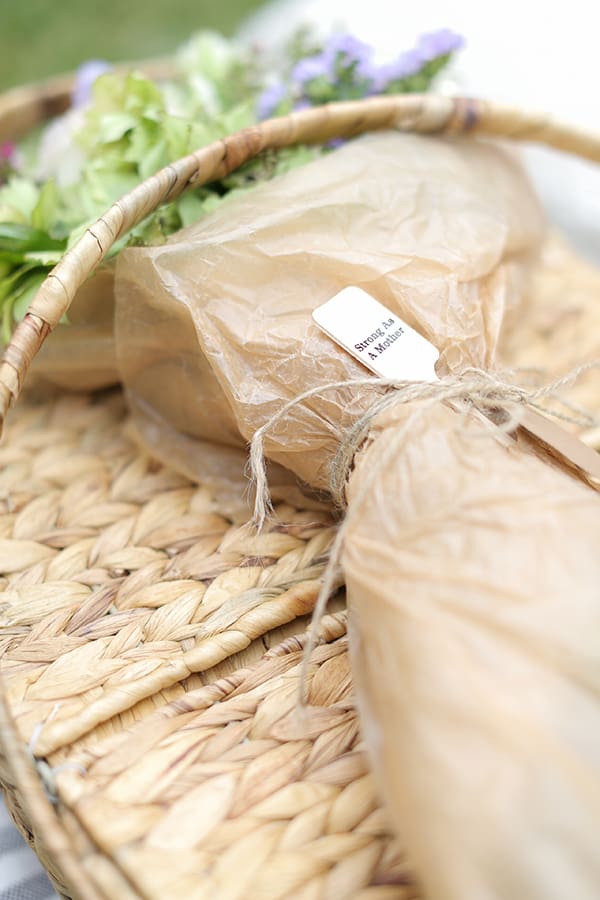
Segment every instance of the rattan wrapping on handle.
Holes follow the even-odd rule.
[[[267,121],[229,136],[167,166],[119,200],[89,229],[49,275],[34,299],[24,320],[15,330],[0,367],[0,423],[20,392],[30,364],[46,337],[67,311],[77,291],[119,238],[162,204],[173,200],[189,187],[198,187],[224,177],[264,151],[299,144],[324,143],[336,137],[349,138],[368,131],[389,128],[428,134],[471,134],[537,142],[596,161],[600,161],[600,136],[554,121],[548,116],[528,113],[486,101],[430,95],[402,95],[335,103]]]

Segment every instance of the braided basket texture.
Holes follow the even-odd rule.
[[[71,898],[190,898],[194,900],[345,900],[406,900],[420,896],[400,844],[389,833],[365,760],[352,692],[342,598],[338,597],[320,624],[320,642],[309,660],[308,707],[301,715],[296,708],[304,635],[336,528],[330,509],[300,509],[281,503],[270,526],[260,536],[219,510],[209,485],[193,484],[142,453],[131,436],[120,391],[92,396],[25,397],[11,415],[0,452],[0,781],[15,821],[37,851],[61,895]],[[118,237],[157,206],[185,189],[222,176],[265,149],[390,127],[434,133],[470,132],[538,140],[600,160],[600,140],[551,122],[479,102],[407,95],[336,105],[268,122],[204,149],[162,171],[112,207],[48,277],[0,365],[0,417],[18,396],[31,360],[84,281]],[[13,136],[65,105],[67,85],[59,82],[41,91],[12,93],[0,108],[0,136]]]

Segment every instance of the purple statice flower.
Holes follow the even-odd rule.
[[[78,69],[76,74],[75,81],[71,96],[71,104],[73,108],[80,108],[86,105],[91,99],[93,85],[97,78],[111,69],[110,64],[102,60],[91,60],[82,64]]]
[[[418,73],[425,63],[420,55],[415,49],[402,54],[397,58],[376,68],[373,73],[372,90],[375,93],[379,93],[385,90],[389,84],[412,76]]]
[[[286,98],[288,91],[286,86],[282,84],[273,84],[265,89],[258,98],[257,105],[257,116],[260,121],[271,117],[282,101]]]
[[[421,55],[418,51],[413,49],[400,55],[397,60],[393,61],[391,65],[395,79],[407,78],[417,74],[423,65],[423,60]]]
[[[295,102],[293,108],[293,112],[299,112],[307,109],[312,108],[313,105],[308,98],[302,97]]]
[[[339,73],[338,68],[347,69],[354,65],[357,74],[362,78],[369,78],[372,71],[371,58],[373,54],[373,48],[349,34],[333,34],[328,40],[322,52],[302,59],[294,66],[291,76],[294,83],[302,87],[314,79],[319,78],[325,78],[329,83],[334,84]]]
[[[371,57],[369,56],[357,62],[354,71],[356,78],[362,81],[365,81],[371,84],[375,83],[378,79],[381,66],[373,61]]]
[[[334,60],[339,56],[343,56],[343,63],[347,64],[353,62],[361,63],[370,59],[373,53],[373,48],[350,34],[340,33],[331,35],[325,47],[324,54],[333,58]]]
[[[374,68],[371,81],[371,93],[380,93],[384,91],[390,84],[413,76],[419,73],[427,63],[456,51],[464,46],[464,40],[462,36],[448,29],[444,29],[422,35],[413,49],[403,53],[394,60]]]
[[[422,34],[417,43],[416,50],[424,64],[441,56],[445,56],[462,48],[465,42],[463,37],[459,34],[449,29],[445,28],[438,31]]]
[[[335,73],[334,69],[335,59],[331,54],[324,52],[319,54],[306,57],[298,61],[292,70],[291,75],[293,82],[302,86],[316,78],[323,77],[330,81],[334,79]]]

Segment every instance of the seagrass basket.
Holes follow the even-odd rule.
[[[421,896],[400,841],[390,833],[369,772],[353,698],[342,593],[319,624],[319,641],[309,660],[306,713],[299,718],[296,705],[306,629],[337,524],[328,504],[300,508],[281,502],[265,531],[256,534],[218,508],[209,484],[194,484],[142,453],[131,436],[124,399],[116,388],[94,395],[25,396],[10,416],[0,454],[0,574],[0,782],[14,820],[40,856],[58,891],[68,898],[192,898],[196,900],[345,900],[405,900]],[[219,178],[267,148],[326,141],[374,129],[393,128],[431,133],[471,133],[537,140],[600,161],[600,139],[544,119],[482,102],[414,95],[333,105],[266,122],[201,150],[158,173],[112,207],[66,256],[46,281],[7,350],[0,371],[0,417],[19,395],[29,364],[80,288],[116,239],[157,206],[193,186]],[[67,105],[68,82],[57,82],[37,92],[13,92],[0,107],[0,138],[13,137]]]

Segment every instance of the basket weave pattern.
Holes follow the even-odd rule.
[[[386,829],[361,747],[352,697],[346,641],[343,613],[324,621],[322,635],[327,642],[312,655],[309,685],[310,709],[303,719],[295,707],[303,641],[293,638],[268,654],[261,663],[184,696],[121,736],[71,755],[87,768],[86,778],[71,773],[64,780],[63,795],[107,855],[118,861],[125,876],[143,897],[237,898],[248,896],[270,900],[280,898],[415,897],[406,863]]]
[[[0,456],[0,494],[3,505],[0,565],[4,573],[0,606],[0,672],[20,742],[34,754],[45,786],[27,799],[37,807],[54,802],[52,828],[65,829],[78,852],[79,877],[91,879],[100,897],[238,897],[252,889],[251,897],[363,897],[402,898],[415,895],[403,858],[386,831],[361,746],[351,692],[343,614],[330,615],[321,626],[324,644],[312,654],[306,722],[296,711],[302,639],[292,636],[253,664],[291,631],[302,633],[314,601],[334,528],[330,514],[280,505],[270,530],[260,536],[218,514],[208,487],[194,485],[141,453],[127,435],[122,396],[117,391],[98,398],[66,397],[41,405],[24,403],[14,412]],[[28,834],[33,827],[7,760],[2,775],[13,813]],[[65,896],[80,896],[81,883],[67,885],[52,855],[43,846],[36,848]]]

